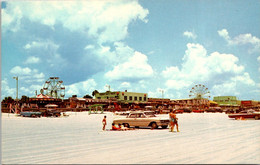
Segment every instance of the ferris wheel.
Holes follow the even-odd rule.
[[[43,89],[41,89],[41,93],[54,98],[64,98],[65,94],[65,86],[63,85],[63,81],[58,79],[60,78],[58,77],[51,77],[46,81],[45,82],[45,83],[43,87]]]
[[[190,91],[190,95],[189,96],[190,98],[201,99],[205,98],[209,99],[210,97],[210,91],[208,90],[209,89],[204,86],[206,85],[199,84],[197,85],[196,85],[193,87],[192,88]]]

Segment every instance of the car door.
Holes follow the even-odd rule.
[[[131,126],[137,126],[137,114],[130,114],[127,120],[128,124]]]
[[[147,127],[149,125],[149,121],[147,120],[148,118],[142,113],[138,113],[140,114],[137,114],[136,120],[137,126],[142,127]]]

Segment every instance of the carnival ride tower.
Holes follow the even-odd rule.
[[[65,86],[63,85],[63,81],[58,78],[60,77],[51,77],[46,81],[45,82],[45,83],[42,89],[41,90],[41,94],[43,94],[53,98],[57,98],[62,99],[65,97]]]

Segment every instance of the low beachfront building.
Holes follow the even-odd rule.
[[[126,90],[124,92],[120,91],[108,91],[101,93],[95,93],[95,99],[116,99],[118,102],[123,103],[146,103],[148,101],[148,97],[147,93],[143,93],[129,92]]]
[[[252,100],[242,100],[241,103],[241,108],[247,109],[251,109],[260,110],[260,101]]]
[[[234,96],[215,96],[213,99],[213,101],[218,103],[219,106],[223,108],[238,109],[240,107],[241,101],[236,98],[238,97]]]
[[[189,98],[185,99],[175,99],[170,101],[176,104],[176,109],[190,108],[193,109],[204,109],[208,107],[209,105],[209,100],[204,98],[200,99],[193,98]]]

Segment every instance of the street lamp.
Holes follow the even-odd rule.
[[[110,85],[106,85],[106,88],[107,86],[109,90],[107,91],[110,91]]]
[[[163,104],[163,98],[164,90],[162,89],[160,89],[159,92],[162,92],[162,106]]]
[[[18,101],[18,76],[12,78],[16,80],[16,101]]]

